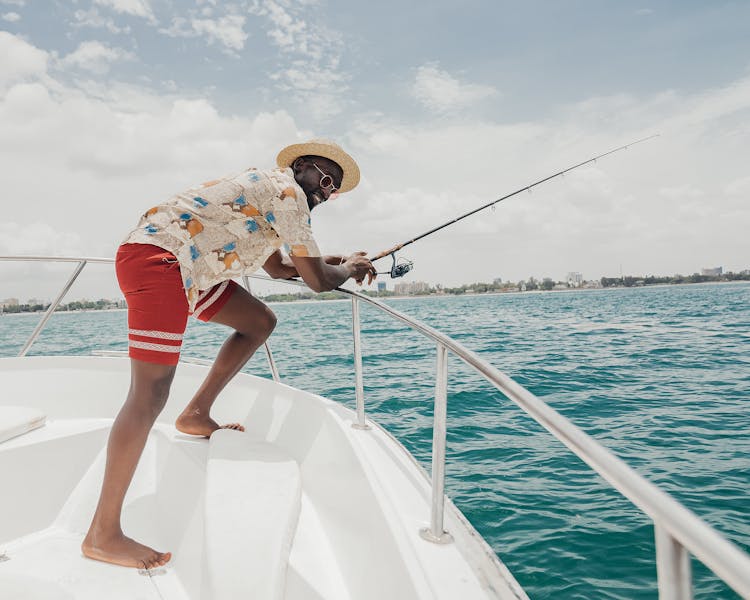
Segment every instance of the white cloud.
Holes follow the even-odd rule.
[[[446,71],[439,69],[438,64],[428,63],[418,68],[412,91],[413,96],[428,109],[437,112],[451,111],[468,107],[480,101],[498,95],[497,90],[490,86],[462,82],[452,76]]]
[[[728,195],[742,197],[746,199],[750,199],[750,176],[746,177],[741,177],[732,181],[725,186],[725,190]]]
[[[304,103],[305,109],[312,116],[319,121],[323,121],[333,119],[343,111],[346,104],[346,102],[338,92],[332,92],[321,90],[314,90],[307,94],[299,93],[299,102]]]
[[[58,256],[75,255],[82,251],[81,234],[74,232],[59,231],[51,224],[37,221],[21,224],[14,222],[0,223],[0,254],[30,255],[54,255]]]
[[[85,255],[82,232],[60,230],[57,224],[39,221],[26,221],[22,223],[14,222],[0,222],[0,254],[19,256],[63,256],[72,257]],[[49,301],[58,294],[74,270],[76,263],[61,263],[12,261],[14,262],[0,262],[0,278],[3,282],[0,299],[15,297],[24,302],[31,297],[38,298]],[[114,278],[110,267],[103,267],[96,265],[93,269],[89,266],[68,295],[65,301],[86,296],[97,298],[104,297],[119,297],[120,293],[113,284]],[[96,270],[100,277],[91,282],[91,274],[96,275]],[[109,268],[107,277],[101,276]],[[84,288],[88,284],[88,289],[82,291],[82,282]],[[36,204],[43,206],[43,201]]]
[[[143,18],[148,20],[154,22],[155,18],[152,9],[148,0],[94,0],[95,4],[113,9],[117,13],[130,15]]]
[[[422,123],[390,122],[380,115],[359,126],[348,138],[352,153],[363,162],[364,186],[354,192],[369,226],[357,235],[341,232],[341,242],[375,252],[410,238],[456,216],[592,156],[660,130],[663,136],[620,152],[526,192],[452,226],[408,248],[403,255],[416,260],[419,279],[454,284],[487,279],[495,272],[515,280],[533,275],[559,278],[572,269],[592,278],[617,272],[621,262],[626,273],[691,273],[706,264],[721,264],[730,269],[750,268],[745,231],[750,223],[750,196],[745,157],[750,138],[750,78],[723,87],[696,94],[663,93],[650,97],[622,96],[593,99],[568,107],[547,121],[502,125],[486,121]]]
[[[79,27],[85,26],[97,28],[106,28],[110,33],[117,34],[124,33],[129,34],[131,30],[129,26],[118,26],[112,18],[102,16],[96,7],[92,6],[87,10],[77,10],[73,13],[76,20],[75,25]]]
[[[244,29],[246,17],[241,15],[229,14],[216,18],[193,18],[174,17],[169,28],[161,28],[158,32],[174,37],[202,38],[210,45],[217,43],[224,47],[225,51],[234,55],[239,51],[243,49],[248,36]]]
[[[323,68],[318,65],[301,60],[291,61],[290,66],[270,74],[270,78],[277,83],[279,90],[286,92],[291,92],[294,98],[305,106],[305,110],[319,120],[329,119],[339,114],[346,106],[345,95],[341,93],[347,89],[347,78],[341,73]]]
[[[17,22],[21,20],[21,16],[18,13],[14,12],[10,12],[2,14],[2,19],[8,22],[13,23]]]
[[[103,74],[108,72],[111,64],[115,62],[135,60],[135,54],[120,48],[112,48],[98,41],[85,41],[80,44],[77,49],[60,60],[60,64],[66,68],[77,68],[89,71],[96,74]]]
[[[304,135],[286,112],[261,113],[245,118],[223,115],[206,99],[185,98],[174,94],[160,95],[146,89],[109,82],[78,89],[52,79],[45,69],[48,55],[10,34],[0,33],[0,53],[14,59],[2,64],[0,74],[8,83],[7,93],[0,93],[0,159],[4,165],[0,177],[0,184],[7,194],[13,194],[14,201],[4,206],[4,223],[17,223],[21,227],[43,221],[60,234],[68,233],[80,236],[81,245],[70,249],[93,255],[110,255],[146,206],[166,198],[184,187],[253,165],[271,167],[278,149]]]
[[[322,249],[330,252],[362,249],[377,252],[574,163],[657,130],[663,137],[621,152],[516,197],[412,245],[403,254],[417,262],[412,278],[452,285],[501,276],[516,280],[530,276],[562,278],[567,271],[580,271],[588,278],[617,273],[622,262],[625,274],[690,272],[714,264],[734,269],[750,267],[745,231],[750,220],[746,150],[750,143],[750,78],[697,94],[669,92],[643,97],[625,95],[587,100],[565,108],[545,121],[501,124],[485,120],[426,119],[417,124],[381,114],[360,116],[341,143],[358,159],[364,176],[360,188],[316,209],[312,222]],[[111,254],[144,208],[192,184],[252,165],[271,166],[277,150],[289,142],[326,133],[301,131],[286,111],[236,117],[223,114],[209,101],[109,82],[87,82],[85,89],[53,80],[47,72],[49,55],[15,36],[0,32],[0,54],[12,58],[0,64],[0,80],[7,84],[0,96],[0,185],[15,201],[4,204],[4,222],[18,224],[2,230],[5,240],[17,239],[16,229],[44,223],[69,242],[70,251],[106,256]],[[303,93],[307,91],[304,79],[296,83]]]
[[[252,13],[265,19],[270,24],[266,27],[268,39],[284,54],[292,57],[290,63],[280,64],[268,74],[282,91],[291,92],[291,97],[311,111],[319,119],[331,118],[342,112],[346,105],[345,100],[349,77],[340,67],[344,46],[343,37],[330,21],[320,22],[310,21],[310,15],[316,14],[308,8],[316,2],[299,2],[295,4],[280,1],[266,0],[254,5]]]
[[[13,35],[8,32],[0,31],[0,54],[5,58],[0,64],[0,91],[6,85],[12,83],[42,76],[46,73],[47,63],[50,56],[45,52],[28,43],[19,37]]]
[[[267,33],[272,42],[283,51],[297,53],[319,61],[323,56],[324,51],[331,46],[330,34],[336,35],[333,31],[324,36],[319,33],[302,18],[296,18],[290,13],[289,9],[272,0],[268,0],[262,4],[262,8],[258,9],[258,14],[265,15],[272,24]]]
[[[679,185],[661,188],[657,192],[662,196],[670,200],[692,200],[706,197],[705,196],[705,192],[690,185],[686,185]]]

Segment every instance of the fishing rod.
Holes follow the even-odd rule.
[[[390,274],[391,278],[399,278],[411,271],[413,267],[413,262],[403,258],[397,263],[395,253],[404,247],[478,212],[525,191],[528,191],[541,184],[587,164],[614,153],[659,136],[659,134],[655,134],[611,150],[579,163],[546,177],[493,201],[476,208],[411,239],[379,253],[369,260],[374,262],[390,255],[393,260],[391,270],[384,272]]]

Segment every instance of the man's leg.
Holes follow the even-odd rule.
[[[276,317],[268,307],[238,285],[228,301],[209,321],[232,327],[235,331],[228,338],[221,348],[214,363],[202,385],[176,422],[176,428],[185,433],[209,437],[219,426],[210,416],[210,410],[217,396],[271,334],[276,324]],[[240,424],[231,424],[222,427],[243,430]]]
[[[131,567],[152,568],[163,565],[171,559],[171,553],[158,552],[127,537],[122,532],[120,518],[124,498],[153,424],[166,403],[176,367],[131,359],[131,384],[126,401],[115,420],[109,437],[104,481],[98,505],[91,525],[82,545],[82,552],[89,558]]]

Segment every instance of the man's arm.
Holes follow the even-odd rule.
[[[289,257],[285,256],[279,249],[272,253],[263,265],[263,268],[269,276],[275,279],[289,279],[300,275]]]
[[[350,278],[354,278],[359,284],[368,276],[368,284],[376,275],[375,270],[371,262],[366,257],[364,252],[359,252],[352,255],[338,265],[327,264],[325,257],[301,257],[291,256],[290,258],[300,276],[311,289],[316,292],[321,292],[333,290]]]
[[[343,255],[324,255],[322,258],[326,264],[335,265],[339,265],[346,261],[348,257]]]
[[[284,254],[280,250],[276,250],[264,263],[263,268],[270,277],[277,279],[289,279],[295,277],[299,277],[300,275],[290,257]],[[341,266],[348,258],[342,255],[326,255],[321,258],[328,265]]]

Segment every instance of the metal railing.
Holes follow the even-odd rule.
[[[32,333],[26,341],[18,355],[20,357],[25,356],[54,312],[79,276],[85,266],[89,263],[114,264],[115,260],[111,258],[98,258],[33,256],[15,257],[11,256],[0,256],[0,262],[73,262],[78,263],[74,271],[59,293],[47,309]],[[278,370],[269,345],[265,341],[264,346],[273,381],[280,382]],[[243,282],[247,290],[250,291],[249,278],[245,275]],[[105,356],[106,353],[99,353]],[[117,354],[113,352],[109,355]]]
[[[636,506],[653,520],[655,532],[659,600],[690,600],[692,596],[691,553],[745,599],[750,597],[750,557],[692,512],[638,473],[570,421],[522,386],[453,339],[381,302],[363,294],[339,288],[335,290],[351,297],[354,346],[356,421],[352,427],[363,430],[370,429],[366,422],[364,401],[359,302],[367,303],[418,332],[436,343],[437,360],[432,455],[432,491],[430,527],[420,531],[421,536],[432,542],[451,543],[452,537],[443,529],[447,407],[448,357],[449,351],[476,371],[553,435]],[[25,355],[51,314],[88,262],[113,263],[112,259],[0,256],[0,261],[23,260],[64,262],[78,262],[77,268],[46,313],[19,355]],[[278,381],[278,371],[268,348],[268,357],[274,379]],[[291,280],[275,280],[303,286],[302,282]],[[266,277],[251,275],[253,279],[270,280]],[[248,276],[244,283],[249,287]]]

